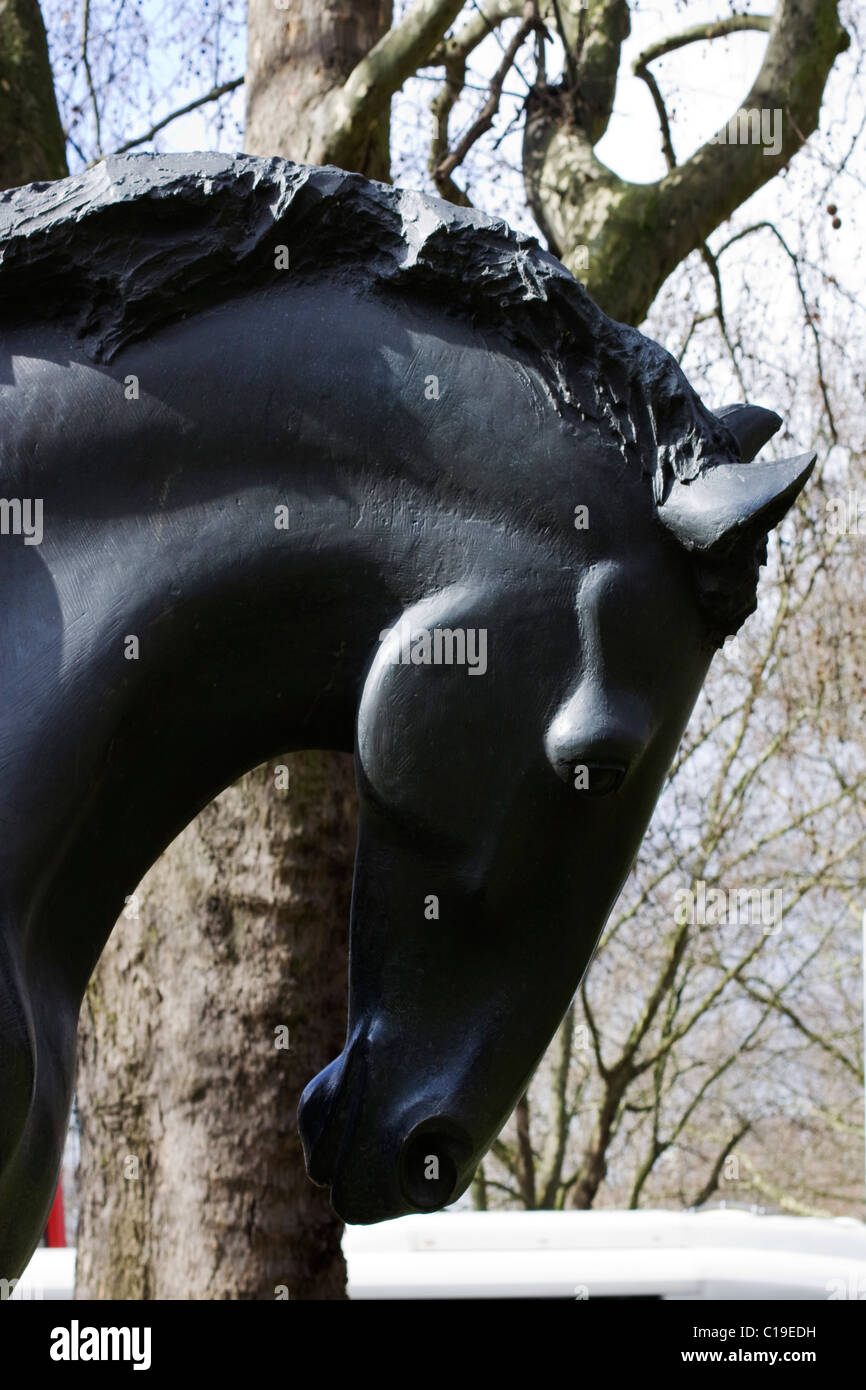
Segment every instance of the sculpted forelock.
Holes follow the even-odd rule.
[[[608,432],[632,466],[650,478],[656,505],[663,505],[673,486],[738,455],[738,443],[724,423],[705,408],[670,354],[634,329],[608,319],[566,269],[528,236],[491,217],[421,194],[366,180],[356,174],[254,156],[130,154],[110,157],[81,176],[0,192],[0,321],[10,324],[39,312],[72,329],[93,361],[109,363],[123,346],[209,305],[276,283],[288,272],[296,282],[337,277],[366,292],[449,305],[449,312],[474,317],[502,338],[532,351],[554,407]],[[767,557],[762,536],[726,555],[720,581],[718,561],[696,565],[696,590],[713,640],[720,643],[754,608],[758,569]]]

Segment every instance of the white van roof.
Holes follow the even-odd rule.
[[[526,1298],[586,1299],[635,1297],[686,1300],[757,1299],[863,1301],[866,1297],[866,1226],[855,1219],[778,1216],[730,1208],[698,1211],[480,1212],[458,1211],[407,1217],[369,1227],[347,1227],[343,1239],[351,1299]],[[73,1292],[75,1250],[39,1249],[16,1287],[13,1298],[69,1299]]]
[[[461,1212],[408,1217],[370,1227],[347,1227],[343,1242],[349,1270],[349,1293],[352,1298],[520,1297],[561,1298],[652,1297],[670,1299],[793,1299],[866,1298],[866,1226],[850,1218],[829,1219],[766,1215],[731,1208],[705,1211]]]

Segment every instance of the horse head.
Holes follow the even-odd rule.
[[[309,1171],[347,1221],[370,1222],[445,1205],[458,1197],[527,1084],[578,986],[635,855],[716,647],[752,610],[767,537],[802,487],[814,460],[753,461],[781,421],[755,406],[707,412],[669,355],[634,330],[608,320],[564,268],[530,239],[482,215],[340,172],[248,157],[126,155],[64,183],[13,190],[0,196],[3,385],[4,537],[24,499],[46,498],[45,543],[37,558],[26,536],[3,548],[0,749],[0,1133],[0,1276],[20,1269],[38,1237],[54,1190],[74,1078],[76,1021],[83,988],[125,896],[165,844],[223,785],[279,747],[349,748],[353,733],[361,813],[351,918],[349,1021],[345,1049],[305,1090],[298,1113]],[[284,635],[311,659],[273,677],[274,633]],[[142,627],[154,637],[139,668],[120,646]],[[277,530],[273,512],[292,511],[292,529]],[[128,796],[129,770],[141,767],[136,799]]]
[[[489,565],[464,583],[424,597],[382,634],[363,688],[357,723],[356,762],[361,814],[351,925],[349,1029],[344,1052],[304,1091],[298,1116],[311,1178],[330,1187],[332,1204],[346,1221],[364,1223],[444,1206],[459,1196],[525,1088],[574,995],[633,861],[722,631],[748,611],[768,531],[782,518],[815,464],[812,457],[757,464],[752,456],[781,422],[773,413],[748,406],[721,410],[731,454],[653,499],[644,479],[624,491],[593,493],[594,538],[573,535],[574,567],[564,568],[559,545],[543,561],[531,547],[523,568],[510,550],[506,576]],[[445,649],[460,640],[467,659],[460,665]]]

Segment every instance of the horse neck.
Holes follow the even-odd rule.
[[[422,594],[478,571],[520,504],[548,532],[556,516],[558,488],[547,475],[554,451],[545,440],[545,472],[530,467],[539,446],[539,408],[522,375],[464,324],[437,319],[432,311],[363,298],[340,285],[287,285],[235,299],[123,347],[107,368],[95,368],[77,352],[45,351],[32,415],[43,477],[33,483],[45,497],[47,537],[60,524],[73,562],[65,568],[66,612],[86,613],[88,622],[68,625],[64,637],[67,670],[98,684],[129,635],[139,637],[140,665],[157,694],[184,684],[216,691],[201,703],[216,736],[231,717],[282,731],[281,745],[350,747],[359,680],[381,630]],[[64,433],[47,449],[43,421],[56,393],[56,419],[75,418],[74,442]],[[507,417],[508,433],[490,440],[484,431]],[[177,722],[171,697],[159,718]]]
[[[546,557],[563,490],[550,476],[557,438],[539,444],[538,403],[502,362],[461,325],[431,326],[429,314],[359,302],[339,288],[315,286],[235,301],[187,319],[121,350],[107,368],[94,366],[69,342],[22,338],[15,390],[33,402],[2,441],[19,474],[3,490],[45,499],[44,545],[21,552],[35,578],[22,583],[20,613],[34,594],[45,606],[38,671],[33,665],[33,726],[52,729],[52,757],[17,757],[9,768],[9,795],[32,830],[23,857],[54,866],[43,878],[52,903],[89,903],[98,862],[106,922],[162,847],[223,787],[267,757],[296,748],[352,749],[357,701],[380,633],[419,598],[457,583],[478,587],[494,573],[498,546],[508,574],[534,567],[513,500],[525,486],[524,513],[534,513]],[[424,392],[428,376],[440,377],[440,401]],[[509,428],[491,439],[486,431],[505,419]],[[44,921],[61,917],[46,899]],[[31,773],[43,764],[48,785]]]

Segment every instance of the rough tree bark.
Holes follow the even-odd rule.
[[[279,150],[281,113],[292,107],[297,92],[299,102],[289,141],[292,158],[316,164],[329,164],[383,178],[388,162],[386,148],[390,99],[412,73],[425,62],[461,9],[464,0],[416,0],[401,21],[388,30],[392,5],[369,0],[348,6],[339,0],[281,0],[277,8],[268,0],[248,0],[247,151],[290,154],[284,136]],[[377,37],[382,36],[369,48],[353,48],[354,42]]]
[[[293,758],[289,790],[279,791],[272,763],[249,774],[206,808],[157,863],[127,907],[93,977],[82,1011],[78,1090],[82,1153],[76,1297],[123,1299],[220,1299],[339,1298],[346,1284],[339,1223],[322,1192],[307,1180],[294,1118],[300,1086],[341,1048],[345,1031],[346,937],[353,853],[354,787],[350,758],[311,754]]]
[[[350,73],[391,25],[391,0],[369,0],[364,4],[346,4],[344,0],[281,0],[281,5],[253,0],[249,4],[244,151],[253,154],[275,154],[316,165],[333,161],[327,142],[330,99],[341,91]],[[381,180],[389,179],[389,112],[387,104],[373,123],[355,129],[352,150],[345,149],[340,164]]]
[[[37,0],[0,0],[0,187],[12,187],[32,181],[64,177],[68,172],[65,153],[65,140],[56,102],[45,30]]]
[[[345,1037],[348,921],[357,816],[352,759],[346,754],[313,752],[277,759],[291,769],[286,797],[276,792],[273,765],[258,769],[219,797],[174,843],[146,877],[131,907],[139,916],[120,921],[100,961],[82,1011],[78,1095],[81,1135],[79,1255],[76,1297],[208,1299],[340,1298],[346,1290],[341,1225],[323,1191],[307,1180],[295,1120],[301,1088],[342,1049]],[[342,84],[390,23],[390,3],[320,4],[310,0],[250,0],[246,152],[309,160],[316,112]],[[373,177],[388,177],[388,102],[341,163]]]

